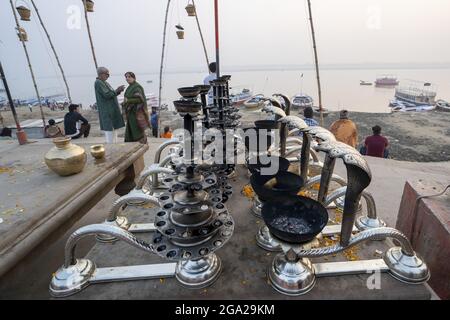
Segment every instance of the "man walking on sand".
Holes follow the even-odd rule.
[[[342,110],[340,113],[340,119],[336,121],[331,125],[330,130],[335,136],[337,140],[346,144],[356,149],[358,142],[358,132],[357,127],[355,123],[349,119],[347,110]]]
[[[119,95],[125,90],[125,86],[123,85],[114,90],[107,81],[110,76],[109,69],[100,66],[97,71],[98,76],[95,82],[95,90],[97,106],[99,114],[100,125],[100,129],[104,132],[107,144],[117,143],[117,130],[125,126],[125,124],[120,109],[117,97]]]

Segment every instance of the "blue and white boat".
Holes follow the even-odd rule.
[[[231,94],[230,95],[230,99],[233,104],[237,105],[241,105],[246,101],[251,98],[252,98],[253,95],[250,89],[243,89],[242,92]]]
[[[411,80],[402,81],[402,85],[396,88],[395,94],[395,98],[397,101],[401,101],[405,103],[409,103],[418,106],[428,105],[433,106],[436,104],[436,99],[437,93],[434,87],[431,83],[417,81]]]
[[[308,107],[313,107],[314,100],[313,99],[313,98],[308,95],[303,94],[299,94],[292,97],[292,107],[295,108],[300,109],[304,109]]]
[[[400,105],[396,107],[391,108],[392,112],[422,112],[431,111],[435,109],[436,108],[435,106],[427,105],[416,105],[410,106]]]
[[[252,98],[247,100],[244,102],[244,106],[248,109],[257,109],[263,107],[265,103],[265,97],[263,94],[259,94],[252,97]]]

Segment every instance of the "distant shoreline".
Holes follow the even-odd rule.
[[[320,68],[322,70],[409,70],[440,69],[450,69],[450,62],[444,62],[446,63],[430,64],[422,63],[400,64],[395,63],[379,64],[374,64],[370,63],[366,64],[322,64]],[[300,64],[298,65],[266,65],[244,66],[222,66],[224,73],[242,72],[277,71],[314,71],[316,67],[312,64]],[[206,71],[204,66],[196,66],[189,69],[178,69],[176,70],[168,68],[164,71],[164,74],[186,74],[195,73],[204,74]],[[95,72],[87,74],[67,74],[67,78],[76,78],[95,77]],[[158,70],[140,72],[139,74],[144,76],[151,75],[160,75]],[[54,79],[59,77],[53,75],[38,75],[35,79]],[[122,76],[123,72],[113,72],[110,76]]]
[[[450,113],[432,111],[421,113],[382,113],[350,112],[349,117],[357,124],[359,135],[359,147],[367,136],[372,135],[371,128],[375,125],[380,125],[383,130],[382,134],[390,140],[390,159],[413,162],[435,162],[450,161]],[[173,129],[182,128],[182,118],[169,111],[164,111],[161,115],[161,128],[169,126]],[[91,137],[103,137],[99,127],[99,122],[97,112],[90,110],[83,110],[83,114],[92,124]],[[251,126],[255,120],[266,118],[266,114],[260,111],[249,112],[242,108],[242,127]],[[37,109],[31,114],[28,109],[20,108],[18,112],[20,121],[31,119],[39,119],[40,115]],[[338,119],[339,112],[331,112],[328,117],[324,118],[324,127],[329,128],[332,122]],[[63,117],[66,112],[45,110],[46,119]],[[10,111],[1,111],[5,125],[15,125]],[[123,138],[124,129],[120,129],[119,137]],[[292,115],[299,115],[298,110],[293,110]]]

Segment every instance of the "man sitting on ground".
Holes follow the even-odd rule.
[[[162,138],[169,139],[171,139],[173,135],[170,129],[170,127],[166,126],[164,129],[164,134],[163,132]]]
[[[314,118],[314,112],[312,107],[306,107],[304,110],[304,120],[308,126],[312,127],[317,126],[319,125],[317,121]]]
[[[14,139],[12,137],[12,130],[6,127],[5,127],[1,130],[0,135],[0,140],[10,140]]]
[[[51,119],[48,121],[48,125],[45,128],[45,137],[48,138],[52,138],[63,137],[64,135],[59,127],[58,125],[57,127],[55,120]]]
[[[91,126],[85,118],[80,114],[79,109],[79,105],[71,104],[69,107],[69,113],[65,114],[64,121],[65,132],[66,136],[70,137],[73,139],[77,139],[83,137],[88,138]]]
[[[358,145],[358,131],[355,123],[348,118],[348,111],[343,109],[340,113],[340,119],[336,121],[331,125],[330,130],[335,136],[337,140],[346,144],[354,148]]]
[[[382,130],[380,126],[377,125],[372,128],[373,135],[366,138],[365,143],[365,155],[373,157],[387,158],[389,154],[388,150],[389,144],[388,139],[380,135]]]

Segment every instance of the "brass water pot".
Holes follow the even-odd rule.
[[[56,173],[61,176],[69,176],[81,172],[84,168],[87,160],[87,156],[85,150],[81,147],[71,143],[71,137],[62,137],[60,138],[55,138],[52,142],[56,145],[45,155],[45,162],[50,169]]]
[[[91,146],[90,151],[91,155],[96,159],[99,160],[104,158],[105,156],[105,149],[104,145],[100,145],[95,145]]]

